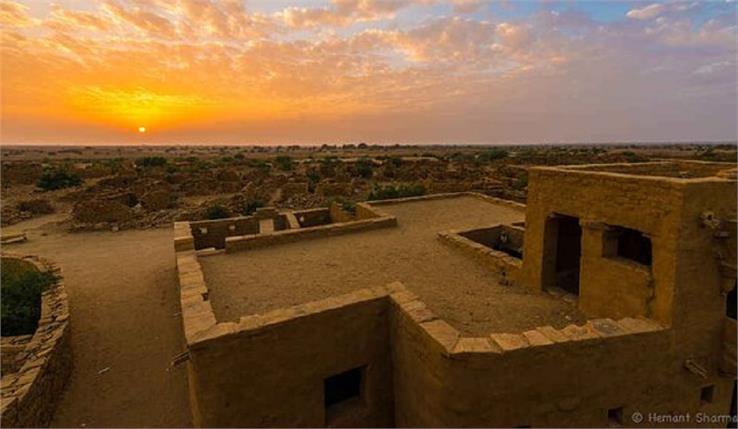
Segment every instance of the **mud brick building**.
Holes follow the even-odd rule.
[[[531,168],[527,206],[472,193],[443,194],[358,204],[353,214],[339,207],[285,212],[264,208],[251,217],[175,224],[174,235],[193,414],[199,426],[380,426],[419,427],[458,426],[657,426],[652,417],[690,413],[693,419],[680,425],[725,427],[724,417],[735,407],[736,347],[735,296],[736,270],[736,167],[727,163],[664,162]]]

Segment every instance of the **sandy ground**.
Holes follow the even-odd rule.
[[[545,294],[531,294],[518,287],[500,285],[496,274],[463,253],[440,242],[435,235],[438,231],[486,226],[523,220],[524,215],[507,207],[490,204],[471,197],[381,206],[384,210],[397,216],[399,227],[299,242],[243,252],[200,258],[210,293],[210,299],[218,321],[237,321],[240,316],[261,313],[278,308],[321,299],[366,287],[380,286],[399,280],[416,293],[436,313],[464,333],[474,335],[487,335],[493,332],[517,332],[548,324],[561,327],[573,322],[583,322],[584,318],[573,305]]]
[[[26,231],[30,239],[24,244],[4,246],[6,251],[31,253],[50,258],[61,265],[70,302],[71,338],[74,365],[73,372],[52,423],[56,427],[182,427],[191,425],[185,366],[169,368],[171,357],[184,350],[170,229],[134,231],[66,234],[47,224],[60,216],[52,215],[30,220],[2,229],[3,234]]]

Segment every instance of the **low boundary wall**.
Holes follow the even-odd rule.
[[[499,251],[480,243],[474,241],[461,235],[465,231],[457,230],[438,232],[438,239],[447,244],[464,252],[502,276],[504,280],[514,284],[518,282],[522,265],[522,259],[514,257],[502,251]],[[487,228],[502,227],[505,225],[497,224]]]
[[[1,411],[1,427],[39,427],[48,426],[72,369],[71,349],[69,339],[69,311],[67,294],[61,277],[57,283],[42,294],[41,313],[37,328],[31,339],[16,356],[18,371],[3,376],[0,382],[0,389],[2,400]],[[61,269],[47,260],[31,256],[24,256],[2,253],[3,257],[15,258],[30,262],[40,271],[49,271],[59,274]]]

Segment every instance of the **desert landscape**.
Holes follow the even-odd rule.
[[[55,214],[65,230],[76,231],[139,229],[170,225],[176,220],[198,220],[251,214],[261,206],[298,209],[326,206],[333,200],[349,205],[369,199],[393,198],[445,192],[478,191],[492,196],[524,202],[526,194],[526,167],[538,165],[637,162],[667,158],[733,162],[736,148],[732,144],[692,145],[566,145],[541,147],[509,146],[481,148],[472,146],[381,146],[361,144],[347,144],[313,147],[161,146],[96,147],[2,147],[2,225],[7,226],[39,216]]]
[[[503,427],[737,427],[738,301],[738,6],[735,0],[0,0],[0,427],[224,427]]]
[[[57,393],[59,401],[47,422],[60,427],[159,426],[192,426],[186,373],[177,356],[185,352],[171,229],[175,222],[207,221],[250,216],[269,207],[298,211],[336,205],[349,214],[366,201],[422,197],[426,195],[471,192],[525,205],[530,167],[565,164],[644,164],[667,160],[736,163],[736,147],[730,144],[557,146],[537,147],[511,146],[503,147],[370,146],[354,145],[301,147],[2,147],[2,236],[4,252],[36,255],[51,259],[61,267],[69,302],[69,380]],[[435,310],[464,332],[479,335],[504,325],[521,329],[548,323],[558,327],[587,320],[570,302],[561,304],[512,291],[502,282],[498,293],[510,298],[488,300],[491,293],[483,269],[460,259],[454,264],[469,276],[465,281],[440,266],[453,255],[421,237],[402,235],[398,245],[414,245],[364,267],[365,277],[354,288],[383,284],[402,278],[426,298],[437,302]],[[345,235],[342,248],[273,247],[273,253],[244,254],[244,275],[227,274],[230,261],[214,259],[203,267],[206,277],[217,286],[211,297],[218,318],[237,320],[241,313],[260,313],[353,289],[324,289],[332,270],[331,265],[353,266],[360,261],[338,260],[331,252],[346,253],[355,246],[351,237]],[[443,230],[443,223],[475,211],[500,219],[501,213],[485,211],[470,201],[436,221],[431,220],[431,211],[415,209],[397,215],[403,220],[416,215],[422,222],[440,222],[430,230]],[[302,284],[302,290],[274,295],[274,288],[252,289],[245,300],[222,297],[259,284]],[[415,281],[403,276],[401,266],[428,262],[430,245],[438,247],[434,272],[421,268]],[[460,294],[424,288],[440,276],[448,276],[469,292]],[[659,176],[694,178],[694,171],[677,167],[651,168]],[[392,243],[393,239],[384,233],[363,244],[369,252]],[[511,319],[503,313],[516,300],[531,308]],[[292,268],[276,272],[268,263],[278,257]],[[512,210],[507,218],[511,223],[525,219]],[[356,282],[358,272],[352,271],[342,282]],[[375,278],[386,267],[385,279]],[[500,307],[490,314],[490,305]]]

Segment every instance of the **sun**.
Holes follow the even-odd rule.
[[[141,126],[138,128],[138,132],[141,133],[145,133],[147,131],[145,127]]]

